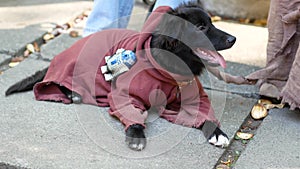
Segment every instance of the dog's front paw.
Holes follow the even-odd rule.
[[[126,143],[127,143],[129,148],[133,150],[140,151],[145,148],[146,144],[146,138],[143,131],[144,127],[143,126],[138,124],[130,125],[126,132]]]
[[[229,141],[228,137],[221,129],[217,127],[215,131],[213,133],[208,139],[208,141],[209,143],[219,147],[222,147],[223,148],[228,146],[229,145]]]
[[[206,137],[209,143],[219,147],[227,147],[229,144],[229,139],[227,135],[213,122],[209,121],[206,121],[202,126],[201,128],[205,137]]]

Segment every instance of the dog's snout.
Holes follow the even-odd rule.
[[[226,42],[229,44],[234,44],[236,40],[237,39],[233,36],[228,36]]]

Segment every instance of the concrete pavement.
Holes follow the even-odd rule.
[[[146,133],[149,143],[143,152],[133,152],[124,145],[123,127],[118,121],[108,115],[107,109],[88,105],[67,105],[59,103],[35,101],[32,91],[5,97],[4,92],[9,86],[30,75],[48,66],[52,58],[80,38],[73,38],[65,33],[42,45],[40,53],[31,55],[15,67],[7,69],[7,64],[12,57],[21,55],[27,43],[38,42],[49,29],[53,29],[56,24],[64,24],[92,7],[92,1],[68,0],[53,1],[47,0],[31,1],[9,0],[0,2],[0,15],[6,17],[0,18],[0,64],[4,70],[0,76],[0,169],[5,167],[18,168],[64,169],[85,168],[90,169],[97,168],[122,168],[126,169],[131,168],[198,168],[211,169],[220,163],[220,159],[226,159],[226,149],[216,148],[206,143],[204,136],[199,131],[171,124],[162,119],[158,118],[154,112],[150,113]],[[270,115],[265,118],[254,132],[254,138],[244,145],[243,149],[233,168],[300,168],[299,156],[300,122],[299,111],[290,111],[286,109],[274,109],[269,112]],[[222,128],[234,143],[235,134],[245,120],[256,101],[257,87],[244,85],[240,86],[226,84],[206,74],[200,78],[206,88],[218,117],[222,124]],[[265,64],[265,49],[267,37],[267,28],[224,22],[216,22],[217,26],[237,36],[237,43],[233,48],[222,53],[229,62],[226,71],[236,75],[247,75]],[[140,1],[136,1],[136,3],[129,27],[136,30],[140,29],[146,15],[147,7]],[[71,29],[81,31],[84,25],[84,20]],[[260,36],[259,40],[253,38],[254,32]]]

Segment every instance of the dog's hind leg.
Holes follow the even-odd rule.
[[[70,90],[63,86],[59,86],[59,88],[72,102],[73,103],[78,104],[82,103],[82,98],[80,94],[79,96],[79,94],[75,92]]]
[[[33,75],[24,79],[8,88],[6,92],[5,93],[6,96],[10,95],[14,93],[21,92],[25,91],[32,90],[34,85],[38,82],[42,81],[45,76],[48,69],[48,67],[40,71],[38,71]]]
[[[143,129],[144,131],[144,127],[142,125],[136,124],[132,124],[134,125],[129,126],[127,130],[126,131],[126,143],[127,143],[129,148],[133,150],[140,151],[144,149],[146,145],[146,139]]]

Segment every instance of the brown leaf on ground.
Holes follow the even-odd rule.
[[[36,42],[34,42],[33,45],[36,52],[40,52],[40,48],[38,43]]]
[[[26,49],[32,53],[36,52],[35,51],[34,45],[32,44],[27,44],[26,47]]]
[[[237,132],[237,134],[236,135],[240,138],[244,140],[248,140],[252,138],[254,135],[255,134],[241,132]]]
[[[216,166],[216,169],[230,169],[230,167],[224,164],[220,164]]]
[[[20,62],[10,62],[8,66],[11,68],[12,68],[18,65]]]
[[[254,105],[251,111],[251,114],[252,118],[257,119],[255,120],[261,119],[267,116],[268,115],[268,111],[267,110],[262,104],[258,103],[259,104]]]
[[[23,55],[26,59],[30,54],[31,52],[30,51],[26,49],[23,54]]]
[[[78,31],[73,30],[72,31],[71,30],[69,34],[71,37],[75,37],[74,38],[79,36],[79,35]]]
[[[45,34],[43,37],[44,41],[48,41],[54,38],[55,36],[53,34],[49,33]]]
[[[11,62],[20,62],[24,60],[24,57],[23,56],[19,56],[17,57],[13,57],[11,60]]]

